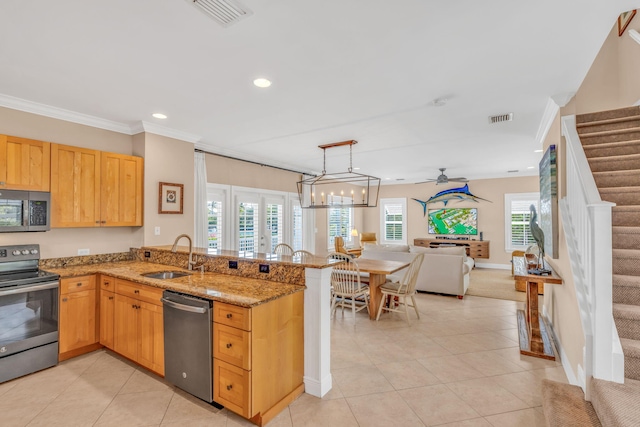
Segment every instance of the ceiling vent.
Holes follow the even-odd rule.
[[[247,17],[251,16],[253,13],[250,9],[234,0],[187,0],[207,15],[224,27],[228,27]]]
[[[509,113],[505,114],[492,116],[489,116],[489,123],[491,124],[509,121],[513,121],[513,113]]]

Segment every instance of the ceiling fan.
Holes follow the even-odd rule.
[[[428,179],[424,181],[415,184],[419,184],[429,182],[435,182],[436,184],[437,185],[442,184],[446,184],[450,182],[468,182],[468,180],[467,179],[463,177],[449,178],[443,172],[447,169],[445,168],[440,168],[438,169],[442,172],[441,173],[436,179]]]

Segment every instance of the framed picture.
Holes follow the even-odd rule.
[[[183,214],[183,191],[184,185],[182,184],[159,182],[159,214]]]
[[[622,36],[625,30],[635,15],[637,10],[635,9],[628,11],[623,13],[619,15],[617,23],[618,23],[618,36]]]

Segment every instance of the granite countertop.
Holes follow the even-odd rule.
[[[298,257],[294,257],[287,255],[269,253],[236,251],[228,250],[219,250],[207,248],[201,248],[195,247],[191,249],[194,255],[198,255],[236,259],[277,262],[283,264],[294,265],[312,268],[318,268],[320,269],[330,267],[336,262],[328,259],[324,256]],[[172,245],[161,245],[157,246],[143,246],[141,250],[148,249],[171,252]],[[189,253],[189,247],[177,245],[177,251],[180,253]]]
[[[289,284],[257,279],[207,272],[191,271],[167,265],[137,261],[121,261],[123,262],[89,264],[59,268],[46,268],[46,270],[60,275],[61,279],[99,273],[134,282],[159,288],[172,290],[244,307],[253,307],[278,298],[304,290],[306,286]],[[191,273],[187,276],[171,279],[153,279],[141,275],[145,273],[157,272],[160,271],[179,271]]]

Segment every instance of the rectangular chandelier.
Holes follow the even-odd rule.
[[[318,146],[323,150],[324,161],[322,175],[305,179],[296,183],[302,208],[315,209],[321,208],[376,207],[378,199],[381,179],[352,171],[352,147],[358,141],[351,140]],[[345,172],[326,174],[326,149],[349,145],[350,154],[349,169]]]

